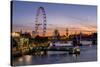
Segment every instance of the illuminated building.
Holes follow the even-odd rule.
[[[35,38],[35,31],[32,31],[32,38]]]
[[[20,37],[20,33],[18,32],[12,32],[11,35],[13,37]]]

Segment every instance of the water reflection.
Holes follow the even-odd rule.
[[[21,57],[16,60],[13,61],[14,65],[32,65],[30,64],[34,65],[41,64],[46,64],[61,63],[66,63],[77,62],[92,61],[96,61],[97,59],[97,46],[96,45],[92,46],[83,46],[79,48],[81,48],[81,52],[80,55],[75,55],[77,54],[70,55],[66,52],[60,51],[61,52],[54,51],[56,52],[52,51],[48,51],[47,54],[43,55],[42,56],[43,52],[41,53],[40,51],[40,55],[26,55]]]

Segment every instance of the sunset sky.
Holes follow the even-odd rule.
[[[47,21],[47,34],[45,35],[52,35],[54,30],[54,29],[58,29],[61,35],[65,35],[66,29],[67,27],[69,30],[70,35],[71,33],[80,32],[88,33],[97,31],[97,8],[96,6],[86,5],[79,5],[65,4],[61,4],[47,3],[33,2],[17,1],[13,1],[12,17],[13,31],[13,32],[17,32],[21,30],[21,28],[23,32],[30,32],[34,30],[35,26],[35,21],[37,10],[38,8],[42,6],[43,7],[44,7],[46,13]],[[39,29],[41,34],[42,27],[42,25]]]

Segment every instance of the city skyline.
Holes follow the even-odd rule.
[[[25,32],[30,32],[34,30],[35,26],[35,21],[37,10],[38,8],[42,6],[43,7],[44,7],[46,13],[47,21],[47,34],[45,35],[52,35],[53,31],[56,29],[58,29],[61,35],[65,35],[66,29],[67,27],[69,30],[70,35],[72,33],[79,32],[83,32],[87,33],[92,32],[97,32],[97,8],[96,6],[84,5],[80,5],[64,4],[59,4],[49,3],[33,2],[13,1],[12,18],[12,23],[13,27],[12,28],[13,32],[19,31],[22,30],[23,32],[27,31]]]

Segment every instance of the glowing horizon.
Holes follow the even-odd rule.
[[[13,24],[12,29],[12,31],[15,32],[19,32],[21,29],[23,32],[27,31],[25,32],[30,32],[34,31],[35,25],[35,20],[38,7],[43,6],[45,10],[47,19],[47,31],[46,35],[52,35],[54,30],[57,29],[58,29],[61,35],[65,35],[66,31],[66,28],[70,29],[69,30],[69,34],[72,34],[76,32],[78,33],[80,32],[89,34],[89,33],[93,32],[97,32],[97,8],[96,6],[86,5],[80,5],[64,4],[52,4],[48,3],[34,2],[17,1],[13,1],[13,5],[12,26]],[[42,33],[41,30],[42,29],[38,29],[40,30],[40,34]]]

